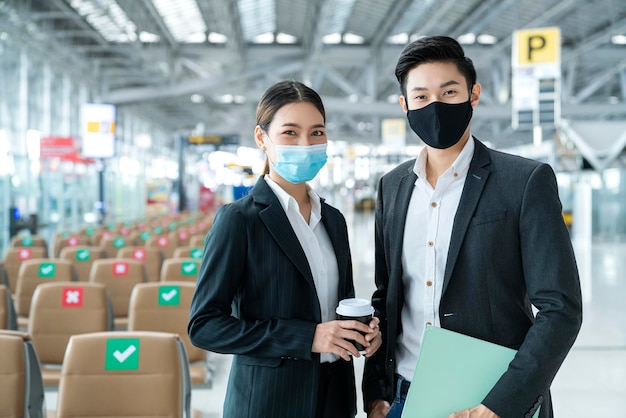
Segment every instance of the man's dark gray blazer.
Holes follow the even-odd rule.
[[[540,418],[553,417],[549,388],[554,377],[575,340],[582,322],[582,303],[577,268],[568,232],[563,221],[556,180],[552,169],[546,164],[491,150],[475,139],[475,149],[454,222],[444,276],[439,313],[441,327],[519,350],[508,370],[482,402],[502,418],[530,417],[541,406]],[[395,351],[397,337],[402,332],[401,313],[404,301],[401,258],[407,209],[417,176],[413,171],[415,159],[402,164],[383,177],[379,183],[376,210],[376,290],[373,296],[373,304],[381,321],[383,344],[376,355],[366,361],[363,386],[365,402],[380,399],[393,400],[394,393]],[[540,311],[533,319],[531,303]]]
[[[256,418],[260,417],[315,418],[320,368],[320,355],[311,352],[316,325],[321,322],[320,307],[311,271],[305,254],[276,195],[261,176],[249,196],[221,208],[207,237],[202,263],[190,313],[189,334],[194,345],[210,351],[234,354],[224,407],[224,418]],[[345,220],[340,211],[322,202],[322,222],[334,247],[339,273],[339,299],[354,297],[351,257]],[[345,366],[345,385],[352,396],[346,400],[356,415],[356,393],[353,364],[340,359]]]

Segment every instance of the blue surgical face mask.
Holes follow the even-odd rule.
[[[284,179],[292,183],[300,183],[312,180],[318,173],[325,164],[327,160],[327,143],[307,146],[289,145],[274,145],[275,155],[275,160],[272,164],[275,171]]]

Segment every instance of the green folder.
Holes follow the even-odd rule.
[[[516,354],[515,350],[434,326],[427,326],[424,336],[413,379],[410,386],[401,418],[447,418],[451,413],[478,406],[508,368],[509,364]],[[533,417],[539,417],[539,408]]]

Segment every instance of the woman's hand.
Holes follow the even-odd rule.
[[[333,353],[338,355],[346,361],[350,360],[349,353],[356,357],[360,356],[359,352],[353,344],[349,340],[355,341],[366,347],[366,354],[368,349],[374,344],[367,340],[363,334],[370,336],[370,340],[375,340],[376,336],[372,334],[380,334],[376,323],[375,328],[371,328],[372,322],[368,325],[362,323],[356,320],[336,320],[318,324],[314,336],[312,348],[312,352],[321,353]],[[376,349],[380,346],[379,342]]]

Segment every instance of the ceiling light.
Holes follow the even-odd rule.
[[[276,35],[276,42],[280,44],[294,44],[297,42],[297,38],[295,36],[281,32]]]
[[[476,39],[476,35],[473,33],[467,33],[458,37],[458,42],[461,44],[471,44],[475,43]]]
[[[221,44],[226,43],[228,39],[226,35],[214,32],[210,32],[208,36],[208,41],[211,43],[216,43]]]
[[[391,44],[399,45],[403,45],[409,42],[409,34],[407,33],[401,33],[391,36],[387,37],[387,42]]]
[[[626,35],[615,35],[610,39],[612,39],[612,43],[618,45],[626,45]]]
[[[221,103],[228,104],[233,103],[234,99],[233,95],[231,94],[225,94],[221,96],[220,96],[219,100]]]
[[[497,42],[497,38],[495,36],[487,34],[482,34],[477,37],[477,40],[479,44],[488,45],[492,45],[496,43]]]
[[[158,35],[151,33],[143,31],[139,33],[139,38],[140,42],[145,43],[155,43],[157,42],[161,39]]]
[[[204,43],[207,39],[207,35],[203,32],[199,32],[201,33],[194,33],[190,34],[184,38],[184,41],[188,43]]]
[[[322,42],[325,44],[339,44],[341,41],[341,34],[339,33],[332,33],[327,35],[326,35],[322,38]]]
[[[198,94],[192,94],[190,98],[191,102],[198,104],[198,103],[202,103],[204,102],[204,98],[202,95]]]
[[[343,42],[347,44],[363,44],[364,42],[364,37],[351,33],[345,33],[343,36]]]
[[[270,32],[268,32],[255,36],[253,42],[257,44],[269,44],[273,42],[274,42],[274,34]]]

